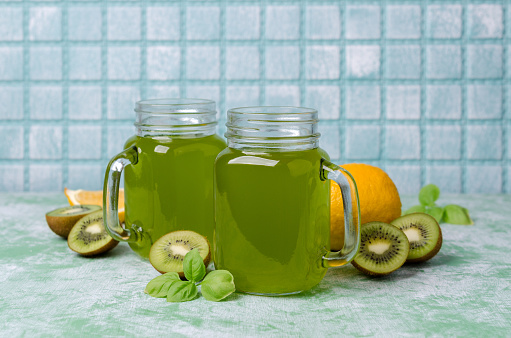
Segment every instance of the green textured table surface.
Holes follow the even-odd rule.
[[[436,257],[421,265],[405,266],[389,276],[377,279],[364,276],[350,265],[330,270],[319,286],[303,294],[285,297],[263,297],[235,294],[220,303],[208,302],[203,297],[187,303],[171,303],[145,295],[143,291],[147,282],[158,275],[148,262],[138,258],[127,245],[121,244],[105,256],[98,258],[81,258],[69,250],[66,241],[53,234],[45,224],[44,213],[67,203],[63,194],[4,194],[0,195],[0,233],[2,240],[0,247],[0,337],[43,335],[48,336],[102,335],[115,336],[191,335],[224,336],[288,335],[311,336],[340,335],[360,336],[431,335],[510,336],[511,329],[511,196],[446,196],[440,199],[440,204],[457,203],[469,208],[475,222],[475,226],[442,225],[444,240],[442,249]],[[404,208],[413,205],[416,198],[403,198]]]

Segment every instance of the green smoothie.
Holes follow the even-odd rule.
[[[263,294],[278,294],[295,293],[309,289],[318,284],[327,272],[321,265],[321,257],[329,251],[330,221],[330,181],[320,179],[320,168],[323,151],[319,149],[292,151],[271,151],[259,152],[254,148],[248,151],[227,148],[218,155],[215,165],[215,179],[216,217],[215,242],[222,245],[215,245],[214,260],[217,269],[227,269],[233,274],[237,290],[243,292]]]
[[[129,242],[131,248],[141,256],[147,257],[152,243],[165,234],[177,230],[192,230],[206,236],[212,243],[214,224],[213,175],[213,167],[216,156],[227,145],[217,134],[199,138],[181,138],[165,136],[158,137],[132,137],[125,143],[125,148],[135,146],[138,151],[138,162],[125,168],[125,218],[126,226],[130,228],[134,225],[143,229],[143,240],[138,242]]]

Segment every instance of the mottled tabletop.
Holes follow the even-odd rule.
[[[384,278],[371,278],[361,274],[352,266],[330,269],[323,281],[315,288],[299,295],[283,297],[264,297],[236,294],[219,303],[206,301],[203,297],[184,303],[167,303],[165,299],[152,298],[142,292],[149,280],[159,275],[147,261],[138,258],[127,245],[122,243],[106,255],[96,258],[83,258],[69,251],[66,241],[53,234],[46,225],[44,213],[67,204],[64,194],[0,193],[0,204],[0,336],[148,336],[257,336],[262,335],[285,336],[393,336],[397,335],[480,336],[509,336],[511,329],[511,195],[486,196],[454,195],[440,197],[439,204],[457,203],[469,209],[475,224],[471,226],[442,224],[444,241],[441,252],[430,261],[419,265],[405,266]],[[415,204],[417,198],[407,197],[402,200],[405,208]]]

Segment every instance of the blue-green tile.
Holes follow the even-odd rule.
[[[225,24],[226,28],[226,38],[230,40],[257,40],[260,36],[260,6],[228,6],[226,9],[226,20]]]
[[[341,36],[341,11],[338,5],[324,5],[320,6],[306,6],[306,38],[314,40],[329,39],[339,39]]]
[[[386,10],[387,15],[386,22],[386,37],[389,39],[417,39],[421,37],[421,7],[417,5],[387,5]]]
[[[306,91],[305,106],[313,108],[318,110],[319,118],[322,120],[334,120],[339,118],[341,101],[340,94],[340,88],[337,86],[319,86],[307,86]]]
[[[147,78],[151,80],[175,80],[180,78],[181,50],[179,46],[152,46],[147,48]]]
[[[218,40],[220,37],[220,8],[216,6],[191,6],[186,9],[186,35],[188,40]]]
[[[462,193],[462,171],[461,166],[457,165],[428,165],[426,168],[426,180],[425,184],[433,184],[437,185],[440,189],[442,193]]]
[[[348,5],[346,8],[346,38],[351,40],[360,39],[379,39],[381,35],[380,18],[381,7],[373,5]]]
[[[266,38],[272,40],[295,40],[300,38],[300,7],[291,5],[281,6],[275,6],[271,5],[266,7]]]
[[[337,46],[309,46],[306,51],[306,75],[307,79],[338,79],[340,76],[340,48]]]
[[[124,7],[112,6],[107,8],[107,20],[108,24],[107,31],[107,36],[108,40],[131,41],[140,40],[141,36],[141,9],[136,7]]]
[[[346,140],[344,157],[349,161],[354,160],[372,160],[380,158],[380,146],[381,142],[380,137],[380,126],[368,125],[357,125],[353,126],[345,126],[345,134]]]
[[[462,29],[462,6],[458,4],[436,4],[434,5],[428,5],[427,10],[426,33],[427,37],[437,39],[456,39],[461,37]]]
[[[153,41],[180,40],[180,8],[177,6],[148,6],[146,10],[147,32],[146,30],[147,39]]]

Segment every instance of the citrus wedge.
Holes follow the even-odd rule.
[[[89,191],[81,189],[73,190],[65,188],[64,193],[69,201],[70,205],[96,205],[103,206],[103,191]],[[122,224],[125,218],[124,205],[124,189],[119,189],[119,210],[118,208],[119,215],[119,220]]]

